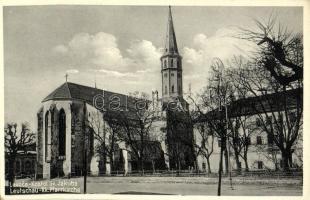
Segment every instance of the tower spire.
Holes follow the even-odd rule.
[[[171,10],[171,6],[169,6],[168,20],[167,29],[166,37],[165,50],[165,54],[178,54],[178,51],[176,39],[174,28],[172,14]]]
[[[162,88],[162,93],[163,101],[168,102],[175,99],[183,97],[182,74],[182,58],[178,51],[175,32],[173,24],[173,20],[172,15],[171,8],[169,5],[168,16],[168,20],[165,45],[165,49],[163,54],[160,59],[161,61]]]

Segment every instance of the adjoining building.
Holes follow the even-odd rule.
[[[301,125],[302,123],[302,110],[296,113],[296,109],[302,109],[303,97],[303,88],[298,88],[283,92],[268,94],[260,96],[236,100],[227,106],[228,119],[234,122],[237,118],[241,120],[245,120],[246,125],[243,127],[239,126],[238,130],[240,134],[240,138],[241,142],[246,142],[247,148],[247,164],[242,157],[243,153],[239,158],[239,166],[243,171],[247,168],[252,171],[259,170],[277,170],[283,168],[283,164],[281,152],[271,134],[265,131],[263,126],[268,126],[271,128],[277,125],[275,120],[287,126],[288,121],[296,123],[296,115],[301,114]],[[222,119],[225,123],[225,107],[220,110],[215,110],[208,113],[199,120],[194,129],[196,143],[201,142],[202,138],[201,129],[203,128],[207,135],[207,149],[213,151],[209,159],[211,172],[217,172],[219,168],[219,163],[221,142],[219,138],[214,136],[214,132],[207,126],[205,122],[209,121]],[[302,151],[303,147],[302,142],[303,129],[300,126],[298,136],[292,147],[290,162],[291,168],[302,168]],[[198,167],[200,171],[208,172],[208,162],[203,153],[199,153],[197,157]],[[237,164],[233,147],[233,140],[230,135],[230,161],[233,170],[237,170]],[[237,126],[229,127],[228,132],[231,133],[232,129]],[[226,154],[224,157],[225,161],[229,158]],[[242,137],[245,131],[247,137]],[[289,119],[285,119],[287,114]],[[227,167],[227,161],[224,167]]]

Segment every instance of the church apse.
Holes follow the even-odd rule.
[[[38,114],[38,148],[37,146],[38,157],[37,176],[44,178],[52,178],[62,176],[66,176],[70,175],[71,171],[71,147],[71,134],[66,134],[71,132],[71,126],[67,126],[71,123],[71,115],[70,108],[65,102],[59,102],[49,101],[44,103],[40,114]]]

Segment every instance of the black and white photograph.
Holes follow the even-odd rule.
[[[158,5],[69,4],[39,5],[3,5],[3,84],[4,88],[3,137],[2,173],[4,198],[17,199],[25,195],[32,195],[51,198],[109,194],[114,196],[129,197],[136,195],[162,195],[169,199],[170,195],[195,196],[302,196],[304,191],[304,116],[304,25],[310,21],[304,17],[306,1],[295,5],[226,6],[178,4],[169,3]]]

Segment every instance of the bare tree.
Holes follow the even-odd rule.
[[[110,171],[111,173],[114,169],[113,155],[117,149],[116,147],[118,140],[119,142],[118,134],[119,134],[121,130],[120,126],[116,123],[115,122],[115,118],[107,117],[103,116],[105,115],[109,115],[106,113],[110,111],[108,111],[102,112],[98,110],[93,112],[92,112],[89,119],[88,118],[88,123],[96,141],[96,146],[94,147],[95,153],[101,158],[99,159],[103,159],[103,163],[106,164],[107,160],[107,158],[109,159],[110,167]],[[105,171],[105,167],[104,165],[104,169]]]
[[[206,159],[207,163],[207,165],[208,173],[212,173],[210,163],[210,158],[214,150],[214,143],[215,135],[212,130],[213,129],[209,129],[208,125],[208,121],[203,117],[205,114],[203,110],[203,105],[197,102],[197,100],[193,98],[190,93],[187,98],[191,101],[190,102],[192,109],[189,113],[192,125],[192,126],[197,134],[194,137],[194,141],[193,143],[195,151],[195,155],[196,159],[199,155],[201,155]]]
[[[223,153],[225,156],[225,165],[226,173],[228,173],[228,168],[229,162],[227,145],[226,144],[230,134],[228,126],[229,124],[229,118],[227,108],[228,104],[232,101],[232,94],[234,93],[234,89],[226,73],[225,67],[223,63],[220,59],[216,58],[212,63],[211,68],[211,75],[207,86],[201,96],[202,104],[207,111],[206,115],[206,120],[208,120],[208,126],[219,140],[221,143],[220,161],[220,165],[219,170],[222,170],[223,166],[222,161]]]
[[[257,63],[250,63],[250,62],[243,65],[239,65],[239,68],[237,68],[233,77],[235,82],[239,85],[241,90],[245,89],[248,91],[248,95],[255,98],[248,98],[249,106],[253,113],[256,113],[262,125],[261,127],[264,133],[268,134],[273,140],[275,144],[281,151],[283,163],[283,167],[285,171],[289,170],[291,163],[292,148],[295,143],[297,138],[300,133],[300,129],[302,126],[302,112],[303,108],[302,95],[302,89],[300,84],[292,83],[289,84],[284,87],[264,68],[257,67]],[[285,89],[290,87],[290,90]]]
[[[197,125],[196,130],[197,128],[197,130],[199,134],[200,140],[197,144],[197,140],[194,145],[194,146],[197,151],[197,155],[201,155],[204,156],[207,162],[207,165],[208,173],[212,173],[210,163],[210,158],[214,150],[214,139],[215,137],[213,133],[211,132],[210,134],[206,129],[208,128],[203,125]]]
[[[138,166],[142,173],[144,173],[145,150],[148,144],[147,141],[151,141],[151,132],[153,123],[157,118],[156,114],[156,110],[151,106],[151,102],[149,99],[147,94],[138,92],[129,95],[128,102],[130,105],[127,111],[114,111],[114,116],[116,120],[117,125],[120,126],[122,130],[118,137],[122,142],[123,140],[128,147],[128,151],[132,154],[132,156],[138,159]]]
[[[27,123],[22,123],[21,128],[19,133],[16,131],[18,131],[18,127],[16,123],[7,123],[5,127],[5,148],[8,158],[8,172],[9,188],[13,188],[14,181],[15,179],[16,163],[15,163],[17,155],[18,155],[18,151],[26,151],[26,147],[31,144],[35,143],[35,134],[30,131],[29,126]]]
[[[232,85],[233,90],[230,91],[230,97],[231,101],[228,108],[228,113],[229,133],[230,131],[229,138],[230,146],[232,146],[236,163],[237,169],[239,172],[241,169],[241,163],[239,157],[242,158],[245,164],[245,170],[247,171],[249,170],[248,161],[248,151],[251,139],[251,136],[253,132],[253,128],[255,128],[255,124],[251,120],[249,115],[244,115],[243,112],[244,105],[241,100],[247,99],[249,91],[245,87],[240,86],[238,82],[234,81],[234,77],[235,69],[230,69],[236,66],[243,65],[244,60],[243,57],[235,57],[227,64],[231,67],[225,70],[226,77]]]
[[[219,175],[218,190],[218,195],[221,196],[221,179],[223,167],[223,154],[225,154],[225,160],[226,172],[228,175],[229,155],[228,157],[229,152],[226,145],[228,138],[228,127],[227,104],[231,101],[230,97],[233,92],[233,88],[232,85],[225,75],[224,72],[225,68],[223,63],[220,59],[216,58],[212,63],[211,68],[211,77],[208,81],[208,86],[204,88],[203,92],[200,95],[200,102],[201,108],[200,112],[202,120],[207,122],[208,127],[214,134],[219,140],[221,148],[220,149]]]
[[[302,33],[295,33],[289,32],[287,28],[283,26],[279,21],[277,24],[277,20],[275,16],[271,14],[267,21],[265,22],[258,20],[254,20],[258,29],[259,30],[250,30],[245,28],[241,28],[241,32],[238,37],[251,41],[255,42],[259,46],[259,50],[254,56],[260,66],[264,68],[270,72],[271,76],[275,78],[275,80],[283,86],[289,85],[291,82],[298,81],[302,81],[303,77],[303,37]]]

